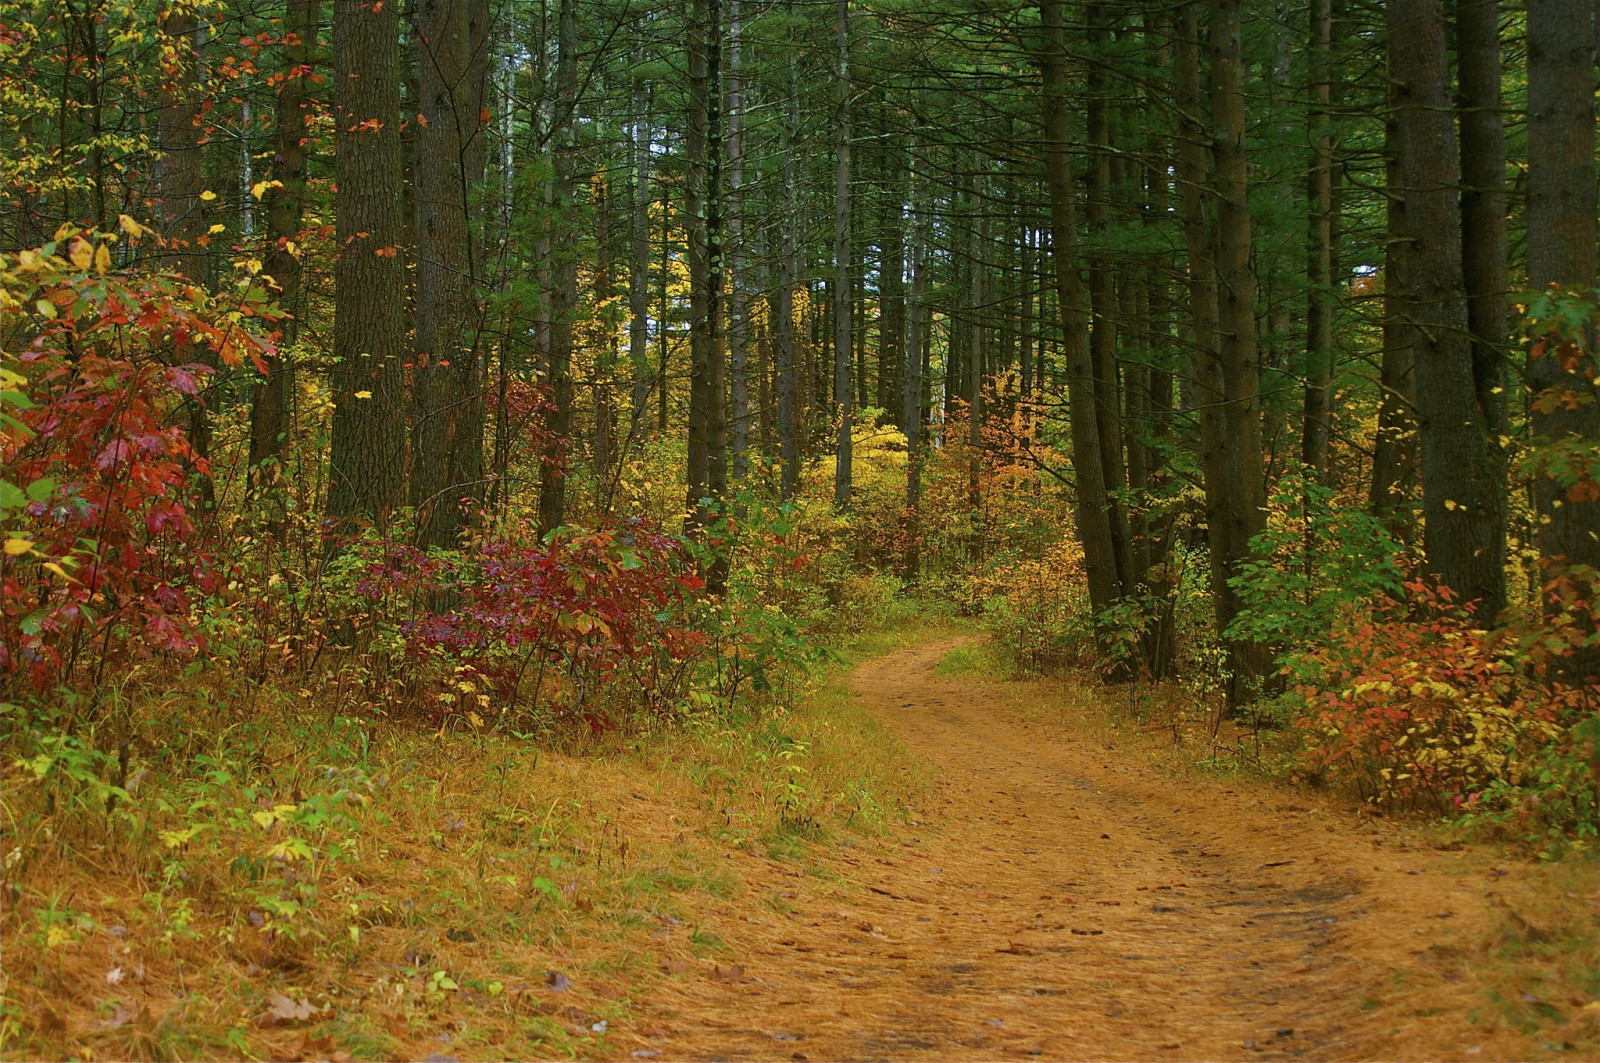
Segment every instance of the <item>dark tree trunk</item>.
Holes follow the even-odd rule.
[[[919,143],[911,152],[911,228],[909,253],[911,277],[910,293],[906,308],[905,365],[903,388],[902,419],[907,441],[907,457],[905,567],[908,581],[915,583],[920,577],[921,521],[920,517],[921,475],[923,456],[922,414],[923,368],[920,352],[923,346],[925,278],[924,257],[926,235],[922,151]]]
[[[727,342],[731,423],[731,473],[733,481],[743,481],[749,470],[749,435],[750,407],[748,389],[748,303],[743,207],[743,188],[745,141],[741,38],[740,0],[730,0],[728,86],[728,149],[727,230],[729,249],[729,280]]]
[[[1462,266],[1457,141],[1450,101],[1441,0],[1391,0],[1387,8],[1391,69],[1396,86],[1401,175],[1405,189],[1417,392],[1419,401],[1425,556],[1430,571],[1464,602],[1477,602],[1483,620],[1492,620],[1505,605],[1504,528],[1485,414],[1479,406],[1472,364]]]
[[[1239,574],[1241,564],[1250,554],[1250,540],[1265,527],[1265,489],[1261,435],[1260,365],[1255,330],[1255,279],[1252,263],[1252,236],[1248,200],[1248,166],[1241,44],[1242,26],[1240,0],[1211,0],[1208,37],[1212,108],[1214,184],[1218,205],[1215,271],[1219,301],[1219,333],[1224,405],[1224,449],[1228,499],[1225,513],[1227,553],[1224,568],[1227,580]],[[1230,647],[1231,666],[1230,697],[1236,702],[1246,698],[1269,664],[1265,647],[1234,641]],[[1231,613],[1219,619],[1224,629],[1234,619],[1232,594],[1223,598]]]
[[[404,497],[406,449],[404,363],[406,356],[403,297],[405,282],[402,257],[398,5],[334,0],[336,235],[333,410],[328,513],[342,521],[341,531],[353,531],[352,519],[373,520],[381,526]]]
[[[1190,0],[1180,9],[1178,50],[1175,65],[1175,89],[1181,114],[1176,167],[1187,264],[1187,283],[1192,326],[1192,376],[1193,403],[1198,423],[1213,606],[1219,634],[1237,611],[1233,590],[1226,582],[1229,555],[1228,518],[1231,483],[1228,476],[1223,378],[1217,338],[1218,312],[1214,257],[1215,238],[1206,167],[1206,105],[1201,86],[1201,1]]]
[[[1506,451],[1501,441],[1507,430],[1507,265],[1504,120],[1501,99],[1501,69],[1498,0],[1455,0],[1455,28],[1459,70],[1458,99],[1460,142],[1462,265],[1470,339],[1470,356],[1477,406],[1481,413],[1496,500],[1494,508],[1499,525],[1493,536],[1501,553],[1495,563],[1505,568],[1508,471]]]
[[[282,186],[268,193],[268,231],[275,242],[264,260],[263,273],[272,279],[281,308],[293,315],[284,321],[280,347],[293,347],[299,338],[300,288],[300,258],[290,245],[299,240],[305,194],[306,144],[309,138],[307,92],[319,25],[318,0],[289,0],[285,17],[284,75],[276,102],[276,154],[271,175]],[[292,369],[281,356],[269,359],[265,378],[256,389],[251,408],[249,467],[251,492],[278,482],[282,474],[281,466],[293,377]]]
[[[1322,479],[1328,470],[1334,346],[1333,213],[1333,183],[1334,169],[1330,123],[1331,89],[1332,0],[1311,0],[1310,13],[1309,55],[1313,72],[1308,113],[1312,148],[1307,193],[1309,222],[1306,325],[1307,372],[1302,421],[1301,460],[1309,478]]]
[[[481,248],[473,231],[474,201],[485,173],[488,55],[490,16],[488,0],[421,0],[418,6],[419,100],[423,120],[417,120],[415,170],[416,290],[413,347],[413,418],[411,492],[420,547],[453,548],[484,494],[483,322],[479,294],[483,282]]]
[[[1528,270],[1530,287],[1542,290],[1555,283],[1567,290],[1593,290],[1596,283],[1597,210],[1595,156],[1596,121],[1594,95],[1597,10],[1587,0],[1530,0],[1528,7]],[[1530,360],[1527,378],[1534,397],[1531,425],[1536,445],[1561,442],[1592,453],[1600,441],[1600,406],[1595,393],[1597,336],[1593,326],[1587,332],[1587,352],[1568,365],[1552,350]],[[1554,565],[1571,564],[1600,569],[1600,502],[1570,490],[1547,474],[1534,482],[1535,504],[1539,514],[1538,544],[1541,555]],[[1600,676],[1600,646],[1581,651],[1561,669],[1568,682]]]
[[[1405,211],[1404,181],[1401,172],[1393,81],[1388,90],[1390,106],[1385,128],[1385,168],[1386,216],[1380,378],[1381,394],[1374,448],[1369,504],[1374,515],[1384,519],[1400,541],[1411,541],[1414,517],[1411,511],[1416,485],[1417,424],[1416,419],[1415,369],[1408,269],[1409,249]]]
[[[1065,39],[1061,3],[1050,0],[1039,5],[1044,34],[1043,77],[1047,174],[1051,212],[1052,253],[1062,331],[1062,370],[1067,382],[1076,494],[1075,517],[1084,552],[1091,607],[1098,616],[1123,594],[1115,554],[1101,454],[1093,372],[1089,364],[1082,275],[1075,261],[1075,191],[1068,150],[1069,143]],[[1096,628],[1102,653],[1109,648],[1098,624]]]
[[[841,508],[849,506],[852,490],[852,366],[850,184],[850,137],[849,0],[838,0],[835,37],[836,53],[836,71],[834,247],[834,395],[839,421],[837,432],[834,504]]]

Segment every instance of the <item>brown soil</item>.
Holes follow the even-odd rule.
[[[736,901],[710,915],[734,954],[690,971],[682,964],[640,1003],[637,1024],[610,1043],[621,1058],[774,1059],[1389,1059],[1594,1058],[1594,1006],[1566,1000],[1569,1043],[1526,1037],[1492,1020],[1478,969],[1496,922],[1493,895],[1504,886],[1484,854],[1435,849],[1425,835],[1371,822],[1351,809],[1264,783],[1160,770],[1137,742],[1114,738],[1086,714],[1039,711],[1049,687],[936,676],[934,667],[959,641],[946,639],[869,661],[851,679],[855,690],[938,773],[928,818],[885,845],[840,847],[826,863],[843,877],[832,884],[755,853],[737,871],[770,905],[757,909]]]

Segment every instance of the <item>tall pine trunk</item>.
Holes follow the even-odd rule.
[[[1530,286],[1538,290],[1557,283],[1567,290],[1589,290],[1592,299],[1597,278],[1597,215],[1595,153],[1596,120],[1594,99],[1596,11],[1586,0],[1530,0],[1528,7],[1528,270]],[[1586,336],[1587,353],[1568,365],[1550,349],[1528,363],[1528,381],[1534,396],[1531,428],[1537,445],[1561,444],[1591,455],[1600,443],[1600,406],[1594,386],[1598,338],[1592,326]],[[1600,500],[1542,474],[1535,479],[1534,494],[1539,517],[1538,545],[1541,555],[1556,564],[1586,565],[1600,570]],[[1562,674],[1570,682],[1600,675],[1600,647],[1589,647],[1563,665]]]
[[[406,357],[402,244],[398,6],[336,0],[334,9],[336,232],[333,416],[327,509],[349,533],[354,519],[373,520],[381,526],[404,497],[406,451],[404,362]]]
[[[848,507],[852,492],[852,430],[853,426],[851,285],[850,170],[849,0],[837,0],[835,39],[836,69],[834,248],[833,318],[834,338],[834,397],[839,421],[837,430],[834,504],[841,508]]]
[[[416,287],[413,347],[413,415],[411,496],[421,547],[455,547],[469,518],[483,497],[484,473],[483,318],[479,295],[483,280],[482,246],[473,230],[474,203],[485,174],[490,11],[487,0],[420,0],[417,18],[420,116],[415,137]]]
[[[1076,227],[1075,183],[1071,169],[1067,104],[1066,53],[1062,6],[1059,0],[1046,0],[1039,5],[1044,38],[1042,62],[1047,178],[1049,189],[1052,252],[1062,333],[1062,370],[1067,382],[1076,495],[1075,518],[1084,553],[1091,606],[1097,617],[1123,594],[1114,549],[1097,420],[1094,378],[1089,364],[1082,275],[1075,261]],[[1096,623],[1097,637],[1102,654],[1109,650],[1106,634]]]
[[[1417,391],[1419,407],[1425,555],[1429,570],[1463,602],[1477,602],[1481,619],[1491,621],[1505,605],[1504,526],[1486,415],[1479,405],[1472,363],[1462,265],[1457,140],[1450,100],[1442,0],[1391,0],[1387,8],[1391,69],[1396,88],[1401,177],[1405,188]]]
[[[1224,400],[1224,464],[1228,495],[1224,512],[1226,555],[1222,560],[1226,581],[1240,574],[1242,562],[1250,555],[1250,540],[1265,527],[1265,486],[1261,437],[1260,362],[1256,339],[1256,285],[1252,261],[1252,233],[1248,199],[1247,119],[1243,93],[1244,67],[1241,52],[1242,21],[1240,0],[1211,0],[1208,38],[1213,138],[1213,182],[1217,203],[1215,274],[1219,300],[1219,346]],[[1237,639],[1230,642],[1230,699],[1236,702],[1246,699],[1268,665],[1266,648]],[[1221,599],[1226,611],[1218,625],[1225,630],[1239,610],[1231,585]]]

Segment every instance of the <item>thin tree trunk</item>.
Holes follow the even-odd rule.
[[[1391,78],[1385,134],[1386,235],[1383,277],[1382,348],[1380,367],[1380,402],[1375,439],[1369,504],[1373,514],[1385,520],[1400,541],[1410,541],[1415,521],[1411,509],[1415,492],[1417,440],[1415,374],[1410,283],[1407,265],[1410,249],[1407,234],[1404,182],[1400,167],[1400,149],[1395,88]]]
[[[750,408],[748,390],[748,302],[743,220],[743,183],[745,140],[742,71],[740,0],[729,0],[728,127],[728,152],[727,229],[729,248],[728,364],[730,375],[732,478],[735,482],[744,480],[749,470],[749,430]]]
[[[905,567],[908,581],[914,583],[919,579],[921,564],[921,471],[923,459],[922,408],[923,375],[920,354],[923,346],[924,320],[926,215],[922,147],[919,142],[911,150],[911,224],[910,255],[911,289],[906,309],[905,366],[903,389],[902,418],[907,441],[907,457]]]
[[[1309,225],[1306,316],[1307,372],[1302,421],[1301,460],[1310,478],[1321,479],[1327,472],[1329,457],[1331,383],[1333,371],[1334,334],[1333,309],[1333,159],[1329,112],[1331,101],[1332,0],[1311,0],[1309,54],[1313,71],[1308,112],[1312,147],[1308,185]]]
[[[1508,465],[1503,439],[1507,431],[1507,260],[1504,120],[1501,100],[1500,11],[1498,0],[1455,0],[1455,28],[1459,71],[1458,104],[1460,138],[1462,263],[1474,387],[1491,465],[1491,485],[1495,493],[1497,564],[1503,570],[1506,560]]]
[[[548,372],[550,410],[546,422],[550,450],[542,461],[538,509],[539,531],[541,537],[565,522],[567,465],[570,459],[572,435],[574,320],[578,306],[577,265],[570,238],[551,240],[553,282],[550,302]],[[554,197],[550,217],[555,232],[565,237],[577,233],[573,217],[577,176],[578,36],[576,18],[577,0],[560,0],[557,33],[557,88],[554,113]]]
[[[838,408],[839,425],[837,429],[834,504],[841,508],[848,507],[852,492],[852,379],[850,180],[850,159],[849,0],[837,0],[835,40],[836,50],[836,73],[834,247],[834,400]]]
[[[276,156],[272,176],[282,186],[268,193],[268,229],[275,243],[265,258],[263,270],[277,288],[279,305],[293,315],[284,321],[280,347],[292,348],[299,338],[300,261],[298,251],[290,248],[300,237],[305,189],[305,146],[309,139],[307,89],[319,22],[318,0],[289,0],[285,15],[285,68],[276,103]],[[281,356],[275,355],[267,363],[267,374],[255,391],[251,412],[249,467],[252,492],[279,481],[293,376],[292,369]]]
[[[648,87],[642,77],[635,80],[632,127],[633,193],[632,230],[633,253],[630,265],[629,286],[630,325],[629,350],[632,370],[630,440],[636,441],[642,434],[653,378],[648,348],[649,308],[648,290],[650,263],[650,157],[652,136],[650,125]],[[642,65],[642,49],[635,61]]]

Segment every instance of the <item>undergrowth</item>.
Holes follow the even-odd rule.
[[[443,729],[335,714],[328,691],[208,687],[198,680],[145,704],[116,704],[73,732],[47,716],[10,710],[4,778],[3,934],[8,946],[0,1027],[6,1058],[388,1058],[469,1052],[475,1044],[519,1058],[607,1055],[607,1032],[654,979],[686,976],[673,964],[719,953],[708,909],[739,890],[736,850],[806,867],[808,847],[839,832],[877,834],[908,817],[924,781],[900,745],[828,677],[855,656],[879,651],[905,635],[867,632],[786,709],[755,702],[670,722],[646,715],[599,735],[580,727],[531,737],[462,719]]]

